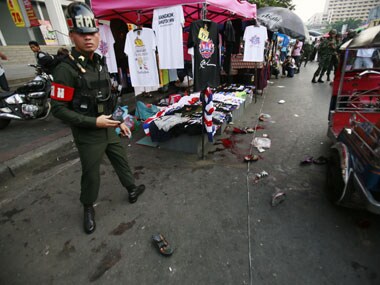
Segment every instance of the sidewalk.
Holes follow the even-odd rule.
[[[25,171],[30,171],[31,167],[38,165],[45,164],[50,161],[59,159],[60,154],[72,150],[74,146],[70,128],[59,120],[50,115],[47,119],[43,120],[20,121],[12,120],[10,124],[4,129],[0,130],[1,139],[0,150],[0,183],[4,183],[9,179],[16,177]],[[157,104],[162,98],[166,97],[170,93],[164,93],[154,92],[153,98],[148,98],[140,96],[135,97],[133,93],[122,94],[122,105],[127,105],[130,113],[133,114],[135,110],[136,101],[142,101],[147,104]],[[26,71],[22,72],[21,66],[13,65],[10,71],[12,82],[17,82],[17,80],[28,80],[25,78],[21,79],[28,74]]]

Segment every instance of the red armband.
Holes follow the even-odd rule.
[[[74,88],[56,83],[53,82],[51,88],[51,93],[50,95],[52,99],[59,101],[65,101],[67,102],[72,101],[74,93]]]

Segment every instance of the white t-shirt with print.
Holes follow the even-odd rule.
[[[117,73],[118,68],[117,67],[116,58],[114,50],[114,38],[112,34],[111,29],[109,25],[104,24],[99,26],[100,42],[97,50],[95,51],[100,55],[105,57],[106,59],[107,66],[110,73]]]
[[[266,40],[268,39],[267,35],[267,31],[266,27],[262,26],[257,27],[255,26],[247,26],[245,30],[243,38],[245,42],[244,45],[244,54],[243,61],[258,62],[264,62],[264,51]]]
[[[159,58],[159,63],[160,69],[177,69],[184,68],[183,41],[183,28],[185,20],[184,18],[183,9],[181,5],[164,8],[155,9],[153,13],[152,27],[156,34]]]
[[[156,47],[156,42],[155,35],[152,29],[147,28],[143,28],[139,31],[129,31],[126,38],[125,48],[124,50],[128,57],[128,60],[130,72],[132,86],[135,87],[156,86],[159,85],[159,81],[158,72],[155,53]]]

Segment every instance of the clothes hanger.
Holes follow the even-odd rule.
[[[136,22],[137,26],[133,31],[133,32],[137,32],[137,33],[139,36],[143,28],[140,22],[141,11],[138,11],[137,20]]]
[[[207,8],[207,4],[203,4],[202,11],[202,21],[207,22],[211,22],[211,20],[207,19],[207,11],[208,13]]]

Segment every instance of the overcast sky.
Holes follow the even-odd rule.
[[[296,5],[294,13],[295,12],[305,23],[313,14],[323,12],[324,6],[326,1],[324,0],[293,0],[292,3]]]

